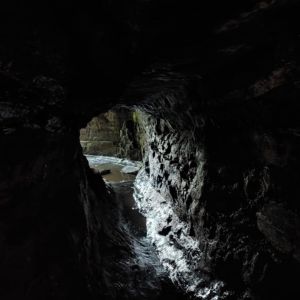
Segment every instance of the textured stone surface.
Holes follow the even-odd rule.
[[[141,147],[137,140],[138,136],[138,123],[134,121],[134,115],[138,113],[125,109],[119,108],[100,115],[94,118],[88,123],[86,127],[80,130],[80,141],[84,154],[93,155],[116,156],[134,160],[141,160]]]
[[[257,222],[259,230],[262,232],[275,248],[282,252],[286,254],[292,255],[298,262],[300,258],[299,254],[300,236],[300,221],[298,216],[294,212],[290,210],[285,208],[282,204],[273,203],[269,203],[263,207],[261,211],[257,213]]]
[[[94,155],[98,155],[115,156],[119,153],[120,135],[120,131],[126,119],[125,112],[120,112],[110,111],[93,118],[87,125],[85,128],[80,130],[80,141],[83,148],[83,152],[87,154]]]
[[[221,279],[227,284],[219,296],[237,299],[258,298],[260,294],[265,299],[282,299],[287,291],[281,287],[288,286],[288,295],[297,295],[297,281],[293,273],[288,272],[282,279],[282,272],[289,269],[298,275],[299,269],[299,223],[298,204],[285,194],[296,195],[298,191],[297,186],[291,186],[288,182],[293,182],[299,175],[299,169],[287,162],[291,160],[296,161],[295,155],[299,145],[299,140],[288,133],[267,135],[243,129],[236,131],[213,130],[210,136],[197,137],[197,143],[194,136],[187,128],[188,124],[182,123],[184,127],[179,131],[177,122],[154,118],[150,115],[144,115],[144,126],[148,142],[144,164],[144,168],[154,189],[168,202],[173,203],[177,216],[189,226],[190,235],[199,242],[200,255],[193,260],[201,271],[199,277],[195,274],[195,281],[206,278],[208,287],[212,279]],[[166,225],[159,230],[158,234],[168,235],[180,245],[182,242],[174,229],[169,226],[168,214],[159,222]],[[278,149],[280,142],[283,148],[279,153]],[[206,295],[208,300],[215,293]],[[186,256],[192,250],[186,249]],[[277,282],[277,286],[273,286],[273,282]],[[174,260],[174,265],[180,261]]]
[[[121,169],[121,172],[129,174],[137,174],[140,168],[131,166],[125,166],[125,167]]]

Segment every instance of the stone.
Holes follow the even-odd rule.
[[[103,177],[103,175],[107,175],[111,173],[111,170],[109,169],[105,169],[103,170],[102,170],[99,172],[101,176],[102,175]]]
[[[171,231],[172,227],[173,226],[167,226],[165,227],[159,231],[158,232],[159,234],[165,236]]]
[[[265,236],[270,243],[277,249],[281,252],[292,255],[300,263],[300,253],[299,249],[300,243],[300,221],[298,217],[294,212],[289,209],[285,208],[282,204],[271,202],[263,207],[261,211],[257,212],[257,225],[259,229]]]
[[[122,168],[121,171],[123,173],[129,174],[136,175],[140,169],[139,167],[131,166],[126,166]]]
[[[139,124],[138,114],[127,109],[122,109],[118,108],[99,115],[95,117],[88,123],[86,127],[80,130],[80,141],[84,153],[90,155],[98,155],[120,157],[135,160],[141,160],[141,153],[143,146],[140,141],[142,134],[139,130],[138,124]]]

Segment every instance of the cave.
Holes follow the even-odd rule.
[[[4,300],[185,299],[222,300],[278,300],[299,298],[300,258],[300,132],[299,103],[300,3],[294,0],[197,1],[167,0],[88,0],[80,4],[67,0],[39,1],[31,0],[21,3],[15,0],[1,2],[0,56],[0,298]],[[112,168],[117,165],[116,174]]]

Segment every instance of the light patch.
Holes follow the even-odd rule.
[[[206,281],[201,273],[198,269],[198,263],[203,255],[199,249],[199,242],[192,238],[189,234],[189,225],[179,219],[172,206],[171,202],[161,196],[152,186],[149,177],[143,168],[137,175],[134,188],[134,198],[141,213],[146,217],[147,223],[147,235],[156,249],[161,263],[168,273],[171,280],[187,292],[201,299],[220,299],[221,290],[224,285],[221,281]]]
[[[142,163],[138,161],[133,161],[116,157],[105,156],[95,155],[85,155],[88,160],[88,161],[91,166],[95,166],[105,164],[114,164],[122,166],[126,166],[141,167]]]

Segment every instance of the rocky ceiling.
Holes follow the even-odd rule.
[[[204,2],[194,1],[140,1],[122,1],[88,1],[83,4],[75,4],[70,1],[50,1],[42,4],[37,1],[32,1],[22,4],[11,1],[3,10],[1,37],[1,75],[6,85],[8,94],[15,103],[18,91],[27,90],[31,102],[39,102],[41,97],[34,96],[41,92],[44,99],[52,93],[60,93],[60,106],[65,108],[66,114],[79,114],[105,110],[113,103],[119,102],[120,96],[127,96],[125,101],[144,101],[188,87],[189,91],[195,99],[195,106],[202,110],[208,109],[212,114],[217,114],[218,106],[223,116],[225,105],[227,111],[240,104],[244,107],[254,102],[259,103],[263,108],[268,100],[261,101],[262,96],[273,89],[284,91],[288,86],[289,99],[294,99],[297,89],[299,37],[298,5],[297,1],[229,1],[225,2],[215,1]],[[52,102],[45,100],[47,107]],[[24,106],[28,100],[23,99]],[[279,102],[284,100],[271,100]]]

